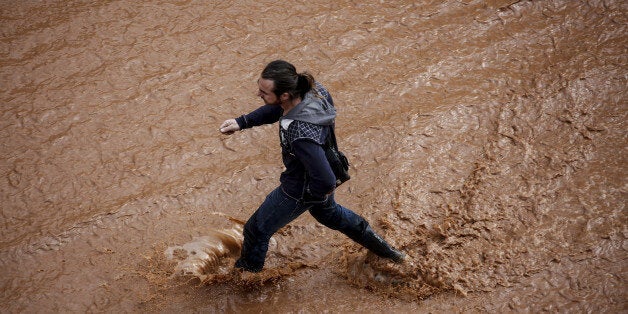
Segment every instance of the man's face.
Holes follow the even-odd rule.
[[[258,86],[258,91],[257,96],[263,99],[264,103],[268,105],[280,105],[281,101],[273,92],[274,88],[274,81],[262,78],[257,80]]]

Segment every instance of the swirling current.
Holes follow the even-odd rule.
[[[626,312],[627,188],[627,2],[619,0],[271,1],[221,1],[165,0],[137,1],[50,0],[0,2],[0,102],[0,193],[2,200],[0,239],[2,312],[269,312],[330,313],[570,312],[615,313]],[[337,190],[336,200],[367,218],[378,232],[409,256],[400,266],[382,260],[305,214],[278,232],[272,239],[265,271],[255,275],[233,273],[232,265],[240,250],[242,225],[277,183],[282,166],[275,124],[224,136],[217,130],[221,122],[259,107],[256,81],[266,62],[286,59],[327,86],[336,101],[338,142],[351,161],[351,179]]]

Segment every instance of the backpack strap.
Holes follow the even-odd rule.
[[[326,142],[328,146],[329,146],[333,147],[337,152],[338,150],[338,148],[335,134],[334,129],[335,129],[335,125],[330,125],[330,133]]]

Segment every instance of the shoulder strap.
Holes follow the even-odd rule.
[[[329,146],[333,147],[337,152],[338,148],[335,133],[334,131],[335,127],[334,125],[330,125],[330,133],[327,141]]]

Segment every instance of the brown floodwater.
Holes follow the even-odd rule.
[[[627,312],[627,150],[628,2],[619,0],[544,0],[304,1],[134,1],[52,0],[48,1],[0,1],[0,49],[0,188],[1,194],[0,263],[3,312],[450,312]],[[305,214],[273,236],[265,270],[258,275],[240,275],[230,270],[241,243],[241,221],[245,221],[277,183],[282,167],[275,124],[226,136],[217,131],[221,122],[259,107],[256,79],[267,61],[286,59],[327,86],[336,101],[339,144],[350,160],[352,179],[337,190],[337,201],[366,217],[385,238],[408,254],[408,261],[400,266],[381,260]]]

